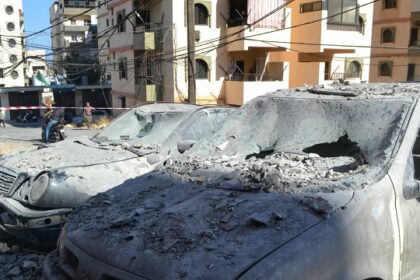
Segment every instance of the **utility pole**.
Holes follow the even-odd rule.
[[[188,66],[188,101],[192,104],[196,104],[196,92],[195,65],[195,31],[194,26],[195,28],[194,4],[194,0],[187,0],[187,34]]]

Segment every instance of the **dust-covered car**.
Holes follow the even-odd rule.
[[[86,137],[64,141],[42,149],[17,154],[3,158],[0,162],[0,230],[6,239],[11,235],[42,246],[55,246],[59,231],[71,211],[90,197],[120,184],[128,179],[136,177],[150,171],[169,157],[167,152],[185,142],[192,144],[211,131],[230,113],[230,107],[206,107],[184,104],[148,104],[131,109],[90,140]],[[165,154],[158,153],[165,150]]]
[[[72,279],[331,279],[414,279],[420,277],[420,215],[420,187],[419,136],[420,112],[418,84],[410,85],[365,85],[326,89],[305,89],[285,91],[256,98],[235,111],[213,136],[201,140],[182,156],[156,171],[126,182],[120,186],[91,199],[83,206],[77,209],[61,232],[57,252],[52,253],[44,263],[44,277],[51,279],[61,274]]]

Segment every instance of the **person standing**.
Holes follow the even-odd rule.
[[[3,126],[3,127],[7,127],[5,125],[5,111],[2,107],[0,110],[0,124],[4,125]]]
[[[92,120],[92,111],[94,111],[94,109],[90,104],[89,102],[86,102],[86,106],[84,108],[84,119],[87,124],[88,128],[91,128]]]

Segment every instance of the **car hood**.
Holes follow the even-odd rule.
[[[248,268],[293,238],[322,221],[349,201],[351,196],[334,202],[320,196],[300,196],[261,192],[257,193],[233,191],[220,188],[211,188],[180,181],[169,173],[158,171],[130,181],[119,187],[89,200],[87,204],[77,210],[67,224],[68,232],[68,240],[92,257],[126,271],[148,279],[200,278],[209,279],[231,279],[236,277]]]
[[[119,146],[102,146],[83,137],[81,138],[62,141],[48,146],[48,147],[35,150],[18,153],[5,158],[0,162],[0,166],[10,169],[17,173],[26,173],[33,176],[43,170],[62,168],[77,166],[88,166],[100,164],[120,161],[136,157],[133,153],[123,149]]]

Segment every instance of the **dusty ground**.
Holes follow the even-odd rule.
[[[1,139],[0,142],[0,156],[6,154],[14,152],[17,152],[29,150],[36,148],[38,148],[36,144],[30,141],[13,140],[7,139]]]

